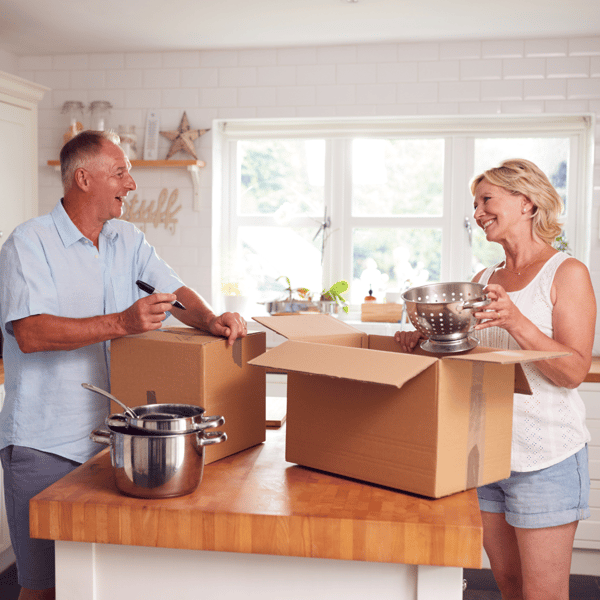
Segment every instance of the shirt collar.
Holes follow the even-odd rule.
[[[51,214],[60,237],[65,247],[68,247],[82,239],[87,239],[74,224],[66,212],[61,199],[54,208]],[[113,239],[117,236],[117,231],[111,221],[107,221],[104,225],[100,235],[104,236],[109,241]]]

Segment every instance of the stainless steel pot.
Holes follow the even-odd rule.
[[[151,404],[131,408],[136,418],[131,417],[126,414],[114,414],[109,416],[106,421],[108,426],[122,427],[127,426],[142,430],[147,433],[184,433],[202,430],[209,428],[222,426],[225,422],[223,416],[204,416],[205,409],[196,405],[174,404]]]
[[[142,498],[166,498],[186,495],[195,491],[202,479],[204,463],[204,446],[223,442],[228,438],[224,432],[208,432],[203,430],[191,432],[159,435],[147,434],[131,427],[119,427],[110,425],[107,429],[96,429],[89,435],[93,441],[110,446],[111,460],[116,487],[124,494]]]

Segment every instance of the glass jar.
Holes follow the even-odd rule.
[[[94,101],[90,103],[91,121],[91,129],[95,131],[107,131],[111,128],[109,126],[110,112],[112,108],[112,104],[107,101]]]
[[[67,101],[64,102],[61,110],[62,114],[66,115],[66,123],[67,125],[66,130],[63,135],[63,145],[84,129],[83,123],[84,119],[84,106],[83,102],[77,101]]]
[[[135,132],[135,126],[129,126],[119,125],[118,132],[120,139],[120,145],[129,160],[133,160],[137,159],[137,136]]]

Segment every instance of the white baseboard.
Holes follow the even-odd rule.
[[[600,574],[600,551],[596,550],[574,549],[571,568],[571,574],[597,576]]]

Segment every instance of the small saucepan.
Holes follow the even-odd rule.
[[[224,416],[204,416],[205,409],[196,405],[174,404],[151,404],[131,408],[136,418],[131,417],[126,414],[112,414],[105,420],[108,426],[122,427],[127,426],[141,430],[148,434],[157,433],[187,433],[222,426],[225,422]]]
[[[104,390],[88,383],[81,383],[82,387],[112,400],[121,406],[125,411],[123,415],[111,415],[105,423],[110,426],[122,427],[127,426],[142,430],[147,433],[180,433],[196,431],[223,425],[225,421],[222,416],[204,416],[204,408],[192,405],[176,404],[160,404],[144,405],[133,408],[128,407],[123,402]]]
[[[158,435],[146,434],[139,430],[129,427],[108,426],[108,431],[102,428],[94,430],[89,436],[93,441],[110,446],[111,461],[115,483],[119,491],[130,496],[155,499],[181,496],[189,494],[196,490],[202,479],[204,463],[204,446],[223,442],[228,438],[224,432],[192,431],[194,432]]]

